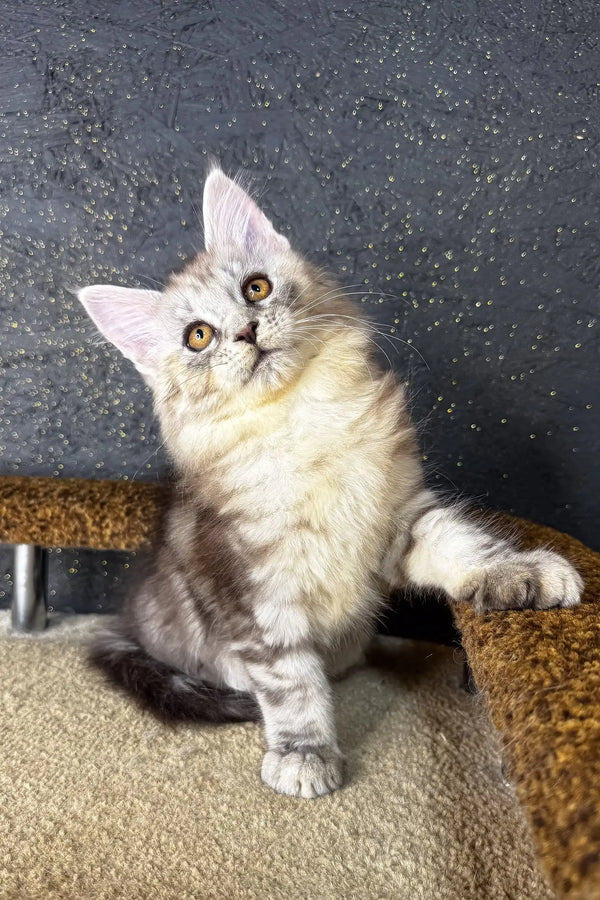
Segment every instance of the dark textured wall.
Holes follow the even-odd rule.
[[[598,549],[600,543],[596,512],[599,479],[595,449],[600,433],[598,413],[599,209],[600,20],[596,0],[482,3],[471,0],[376,2],[313,0],[245,2],[197,2],[24,0],[5,4],[0,74],[2,195],[0,201],[1,352],[0,445],[2,472],[152,479],[165,471],[147,392],[130,364],[101,343],[65,287],[102,279],[153,286],[200,243],[198,215],[207,156],[216,155],[227,170],[251,169],[266,209],[311,258],[330,267],[390,338],[380,341],[398,372],[411,377],[415,419],[420,422],[431,478],[441,486],[569,531]],[[54,590],[70,606],[104,606],[117,595],[129,560],[63,552],[53,558]]]

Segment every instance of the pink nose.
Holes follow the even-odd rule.
[[[243,329],[239,331],[234,340],[237,341],[244,341],[250,344],[256,344],[256,334],[258,326],[258,322],[254,321],[247,324]]]

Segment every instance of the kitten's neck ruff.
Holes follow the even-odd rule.
[[[243,445],[255,447],[258,454],[267,443],[277,442],[291,449],[309,433],[314,440],[327,441],[332,431],[339,432],[350,426],[349,412],[357,405],[361,406],[376,392],[383,376],[373,359],[367,332],[357,328],[341,333],[331,332],[321,342],[313,356],[280,387],[270,392],[254,391],[251,385],[231,395],[213,393],[199,394],[191,402],[189,392],[173,392],[172,388],[156,391],[156,409],[166,446],[180,475],[194,480],[226,462],[229,456]]]

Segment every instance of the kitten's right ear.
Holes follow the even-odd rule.
[[[76,295],[102,334],[130,359],[144,376],[151,377],[157,366],[161,331],[159,325],[158,316],[161,293],[156,291],[139,289],[132,289],[109,285],[92,285],[76,291]]]

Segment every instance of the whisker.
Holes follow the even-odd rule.
[[[344,328],[356,331],[363,334],[363,336],[377,348],[386,358],[390,367],[393,368],[392,363],[386,351],[372,338],[367,335],[362,329],[357,326],[349,325],[345,323],[340,323],[338,322],[336,326],[338,328]],[[385,337],[385,334],[380,336]]]
[[[162,289],[166,289],[166,284],[148,275],[132,271],[131,270],[131,274],[136,278],[143,280],[149,281],[158,286]]]
[[[134,481],[141,470],[149,461],[152,457],[156,456],[159,452],[166,444],[166,438],[159,445],[147,458],[142,461],[136,470],[130,478],[131,481]]]
[[[296,330],[303,334],[310,333],[318,340],[323,344],[327,342],[323,339],[318,337],[311,331],[310,327],[305,325],[297,329]],[[372,387],[374,387],[374,382],[373,373],[371,367],[365,359],[365,364],[369,375]],[[375,344],[378,348],[384,352],[379,346],[380,345]],[[353,327],[351,326],[346,326],[342,325],[342,327]]]
[[[342,318],[354,320],[387,340],[393,346],[393,341],[403,344],[416,352],[428,369],[430,369],[429,365],[423,356],[415,345],[395,335],[380,331],[376,326],[389,327],[386,323],[380,323],[374,322],[365,317],[344,315],[345,314],[327,313],[321,313],[307,318],[296,320],[300,323],[330,318],[336,320]],[[336,323],[341,326],[343,323]],[[353,326],[359,330],[358,326]]]
[[[356,295],[362,296],[370,292],[363,290],[352,290],[350,289],[362,287],[363,283],[358,283],[350,285],[343,289],[338,286],[331,286],[329,290],[313,298],[306,306],[299,311],[307,311],[311,309],[315,306],[328,301],[332,301],[340,297]],[[297,299],[301,300],[312,290],[312,286],[308,285],[301,293]]]
[[[320,296],[304,307],[299,310],[302,312],[306,312],[326,302],[332,302],[337,299],[354,296],[373,296],[390,298],[401,301],[407,305],[411,305],[407,299],[398,297],[396,294],[369,289],[365,290],[351,290],[349,288],[360,287],[360,284],[356,285],[350,285],[346,288],[340,287],[335,288]]]
[[[330,289],[324,294],[319,296],[326,296],[329,294],[337,292],[343,293],[352,289],[362,287],[364,284],[364,282],[359,282],[349,285],[343,286],[331,284]],[[312,285],[308,284],[303,290],[300,296],[305,295],[312,289]]]

